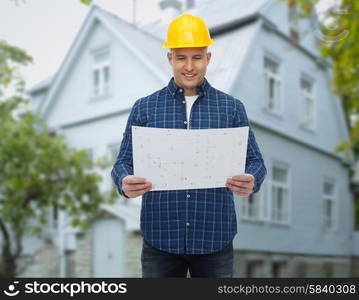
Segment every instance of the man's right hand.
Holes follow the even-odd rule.
[[[128,175],[122,179],[122,189],[125,194],[130,198],[133,198],[141,196],[148,191],[152,189],[152,185],[151,182],[147,182],[145,178],[137,177],[133,175]]]

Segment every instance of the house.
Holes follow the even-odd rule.
[[[292,10],[285,3],[272,0],[214,0],[205,2],[187,11],[203,18],[208,25],[215,43],[210,48],[213,54],[206,77],[213,86],[240,99],[244,104],[269,172],[260,192],[248,198],[235,197],[237,213],[238,233],[234,241],[235,255],[235,277],[354,277],[359,275],[359,233],[354,230],[354,207],[348,172],[351,162],[340,154],[334,154],[333,150],[340,141],[349,137],[340,100],[330,91],[330,64],[320,59],[316,46],[315,24],[306,19],[297,21]],[[115,159],[130,110],[135,100],[161,88],[168,83],[171,73],[161,44],[167,24],[161,21],[149,22],[138,27],[124,21],[97,6],[93,6],[57,73],[51,78],[30,89],[33,108],[42,115],[51,128],[64,134],[73,146],[89,149],[89,154],[95,157],[106,154]],[[29,238],[24,255],[22,276],[125,277],[141,277],[140,266],[141,238],[138,224],[141,199],[121,199],[115,205],[106,207],[91,223],[91,231],[80,232],[66,226],[66,216],[61,212],[55,214],[45,243],[40,239]],[[103,190],[113,188],[109,173],[104,172]],[[163,1],[168,9],[175,1]]]

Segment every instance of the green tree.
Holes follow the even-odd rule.
[[[359,1],[355,0],[340,0],[338,4],[334,4],[328,10],[326,14],[320,23],[319,28],[322,35],[319,46],[321,56],[328,59],[331,63],[333,68],[332,85],[333,92],[339,95],[342,102],[349,131],[349,140],[342,141],[334,150],[336,152],[344,152],[348,158],[350,155],[355,161],[359,161],[359,58]],[[319,0],[286,0],[290,8],[297,9],[298,17],[311,17],[315,13],[314,9]],[[355,202],[355,207],[356,229],[359,229],[359,199],[357,195]],[[351,170],[352,175],[355,170]]]
[[[72,226],[80,226],[83,230],[87,227],[89,219],[99,212],[100,205],[104,203],[113,203],[116,196],[114,189],[107,193],[101,192],[99,188],[101,177],[93,171],[97,165],[88,157],[85,150],[80,150],[70,147],[63,136],[55,135],[50,131],[44,121],[34,113],[23,108],[28,101],[23,96],[24,82],[18,74],[18,68],[31,62],[31,57],[24,51],[16,47],[8,45],[5,41],[0,41],[0,170],[0,246],[3,275],[12,277],[17,275],[17,262],[22,250],[22,239],[25,234],[39,234],[42,228],[46,225],[49,208],[55,206],[66,211],[70,218]],[[4,96],[10,92],[11,96]]]
[[[359,66],[358,62],[359,54],[359,1],[353,0],[341,0],[338,5],[334,5],[328,9],[326,16],[321,22],[319,27],[323,37],[320,41],[319,49],[323,58],[328,58],[332,65],[333,69],[332,83],[333,91],[341,97],[347,122],[350,129],[350,140],[344,141],[337,147],[336,151],[345,151],[347,155],[353,155],[357,160],[359,155],[359,119],[350,121],[351,116],[359,115]],[[313,15],[315,6],[320,0],[287,0],[289,7],[298,7],[298,13],[299,17],[308,17]],[[323,24],[332,19],[332,24]]]

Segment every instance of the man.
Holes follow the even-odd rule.
[[[211,59],[211,54],[206,47],[213,43],[205,23],[199,18],[185,13],[170,22],[167,32],[167,38],[163,45],[171,50],[166,56],[173,70],[173,76],[166,87],[135,102],[128,120],[117,160],[111,173],[114,182],[120,194],[129,198],[142,196],[141,223],[141,231],[143,238],[143,245],[141,259],[143,277],[186,277],[188,271],[192,277],[233,277],[233,247],[232,242],[237,230],[233,193],[245,197],[259,190],[266,174],[266,169],[252,131],[249,131],[245,174],[222,179],[226,187],[220,188],[195,189],[168,191],[151,191],[151,183],[142,178],[133,176],[132,144],[131,125],[162,128],[201,129],[249,126],[244,106],[240,101],[212,87],[205,78],[206,69]]]

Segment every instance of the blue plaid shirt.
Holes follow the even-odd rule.
[[[232,191],[226,187],[220,188],[197,189],[162,191],[148,191],[142,197],[141,220],[140,225],[143,238],[156,248],[167,252],[179,254],[206,254],[218,251],[225,247],[234,237],[237,232],[237,223]],[[120,194],[125,196],[122,190],[122,179],[128,175],[133,175],[132,141],[131,130],[131,125],[150,127],[187,129],[186,106],[183,89],[175,84],[173,77],[166,87],[146,97],[138,99],[134,104],[129,116],[118,156],[111,173],[112,178]],[[233,127],[250,126],[244,106],[239,100],[212,87],[205,78],[203,83],[196,88],[199,96],[192,107],[189,121],[189,129],[229,128]],[[266,174],[266,169],[260,152],[251,128],[249,132],[245,172],[251,174],[255,177],[254,193],[259,190]],[[227,178],[223,178],[224,184]]]

